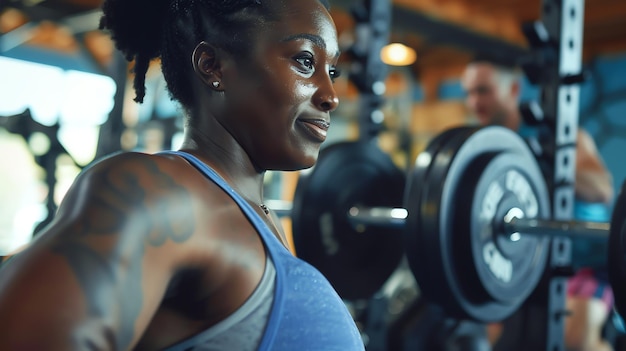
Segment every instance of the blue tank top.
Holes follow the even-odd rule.
[[[343,351],[364,350],[364,345],[355,323],[346,306],[329,282],[316,268],[296,257],[282,245],[265,223],[246,201],[237,193],[212,169],[192,155],[181,151],[168,151],[163,153],[179,155],[184,158],[227,193],[238,205],[259,234],[264,244],[275,269],[275,281],[273,305],[258,350],[287,351],[297,350],[302,351],[308,350]]]
[[[572,240],[572,262],[576,268],[588,267],[593,268],[599,273],[606,272],[607,261],[608,241],[604,238],[601,237],[597,238],[589,238]],[[592,222],[610,222],[611,210],[609,205],[601,203],[591,203],[576,199],[574,205],[574,217],[576,220]]]

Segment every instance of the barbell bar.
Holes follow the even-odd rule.
[[[578,221],[574,220],[563,221],[532,218],[524,218],[524,212],[516,207],[512,207],[501,220],[502,221],[493,223],[494,226],[502,226],[504,232],[510,235],[513,241],[517,241],[517,233],[521,234],[555,236],[563,236],[574,239],[579,238],[608,238],[610,227],[610,223],[602,222]],[[347,213],[348,219],[358,232],[360,226],[373,225],[387,227],[400,227],[404,229],[408,215],[408,211],[403,208],[395,208],[375,207],[353,206]]]
[[[610,223],[572,220],[564,221],[533,218],[524,218],[524,212],[519,208],[513,206],[499,222],[495,222],[494,226],[501,225],[504,232],[510,235],[513,242],[519,240],[518,234],[554,236],[562,236],[574,239],[581,238],[581,239],[608,238],[610,229]],[[347,218],[357,232],[363,231],[364,226],[378,226],[388,228],[405,228],[408,212],[405,208],[382,207],[352,206],[346,214]],[[269,200],[265,203],[280,217],[289,217],[292,210],[291,202],[278,200]]]
[[[516,233],[544,235],[551,236],[563,236],[574,239],[579,238],[587,238],[591,239],[598,238],[604,238],[608,239],[610,231],[610,223],[602,222],[576,221],[577,220],[560,221],[531,218],[523,218],[523,211],[515,206],[507,214],[503,219],[502,225],[504,226],[504,230],[512,235]]]

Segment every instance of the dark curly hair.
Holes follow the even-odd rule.
[[[267,6],[262,6],[261,0],[105,0],[102,7],[103,13],[100,23],[100,29],[109,31],[117,49],[123,53],[128,61],[134,61],[134,87],[136,94],[135,101],[142,102],[145,95],[145,77],[150,61],[157,58],[161,58],[161,67],[171,98],[178,100],[185,108],[193,105],[192,84],[188,81],[192,68],[190,64],[190,54],[198,43],[204,40],[243,59],[249,54],[249,44],[253,34],[261,27],[274,20]],[[321,1],[327,8],[329,2]]]

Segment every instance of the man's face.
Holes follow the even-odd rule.
[[[509,92],[503,91],[498,82],[498,72],[493,66],[487,63],[472,63],[466,68],[461,81],[462,86],[466,94],[465,102],[469,112],[477,118],[481,125],[507,125],[507,109],[508,99],[512,98]]]

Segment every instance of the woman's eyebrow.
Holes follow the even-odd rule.
[[[320,36],[312,34],[304,33],[300,33],[302,34],[297,34],[285,37],[280,41],[283,42],[298,40],[302,40],[302,39],[310,41],[321,49],[324,50],[326,49],[326,44],[325,42]],[[340,53],[338,50],[335,54],[335,57],[339,57]]]

